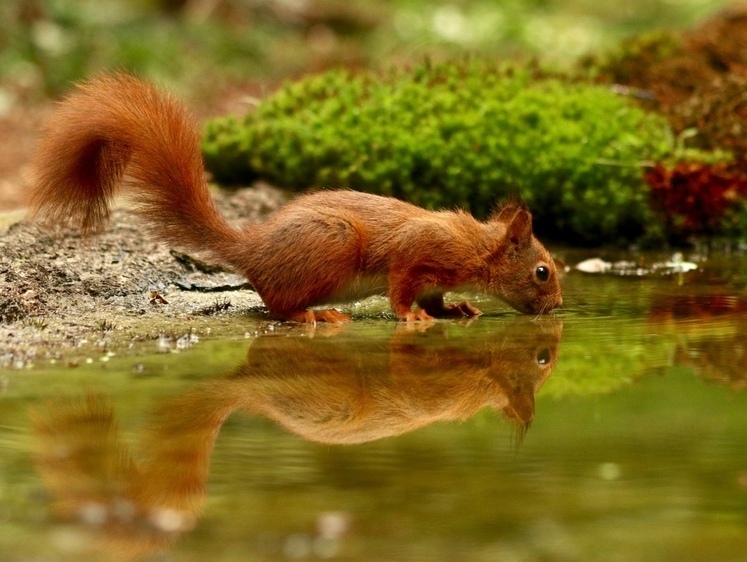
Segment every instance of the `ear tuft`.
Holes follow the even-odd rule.
[[[491,216],[490,220],[508,224],[519,210],[528,210],[526,204],[517,196],[509,198],[496,209]]]
[[[507,226],[506,239],[509,243],[517,249],[525,247],[531,243],[532,233],[532,215],[526,208],[516,209]]]

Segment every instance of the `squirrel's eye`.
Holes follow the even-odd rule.
[[[535,274],[538,280],[542,282],[546,282],[549,278],[550,274],[550,269],[546,266],[540,266],[535,269]]]
[[[551,359],[551,353],[549,349],[545,348],[538,352],[536,358],[536,362],[541,365],[544,365],[549,363]]]

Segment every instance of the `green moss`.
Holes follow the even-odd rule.
[[[289,84],[244,116],[218,119],[207,123],[204,150],[207,166],[218,182],[247,183],[259,177],[290,189],[339,186],[400,197],[427,207],[462,207],[484,217],[500,199],[517,193],[531,206],[541,230],[571,241],[595,243],[637,238],[650,218],[641,167],[672,152],[673,141],[665,119],[644,112],[604,87],[566,83],[550,78],[538,79],[531,70],[505,70],[480,60],[436,65],[426,63],[406,72],[352,74],[337,70]]]

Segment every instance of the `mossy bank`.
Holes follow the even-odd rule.
[[[531,206],[540,234],[550,234],[557,240],[595,244],[634,240],[655,229],[642,170],[673,153],[676,147],[665,118],[645,111],[605,86],[571,83],[541,75],[533,68],[505,68],[479,60],[435,64],[425,63],[408,70],[380,73],[333,71],[288,84],[244,116],[222,118],[207,123],[204,148],[207,167],[219,182],[248,183],[260,177],[288,189],[341,186],[404,198],[429,208],[458,206],[484,218],[501,199],[517,194]]]

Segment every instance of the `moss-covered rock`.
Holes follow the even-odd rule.
[[[261,177],[286,188],[343,187],[397,196],[430,208],[459,206],[485,217],[499,199],[518,194],[529,204],[535,214],[540,231],[569,241],[596,243],[633,239],[642,234],[651,218],[642,167],[671,153],[673,142],[666,120],[643,110],[606,88],[539,77],[531,70],[505,70],[480,60],[455,63],[423,64],[413,69],[379,74],[335,71],[307,78],[284,87],[245,116],[221,118],[207,123],[204,150],[207,166],[218,182],[247,183]]]

